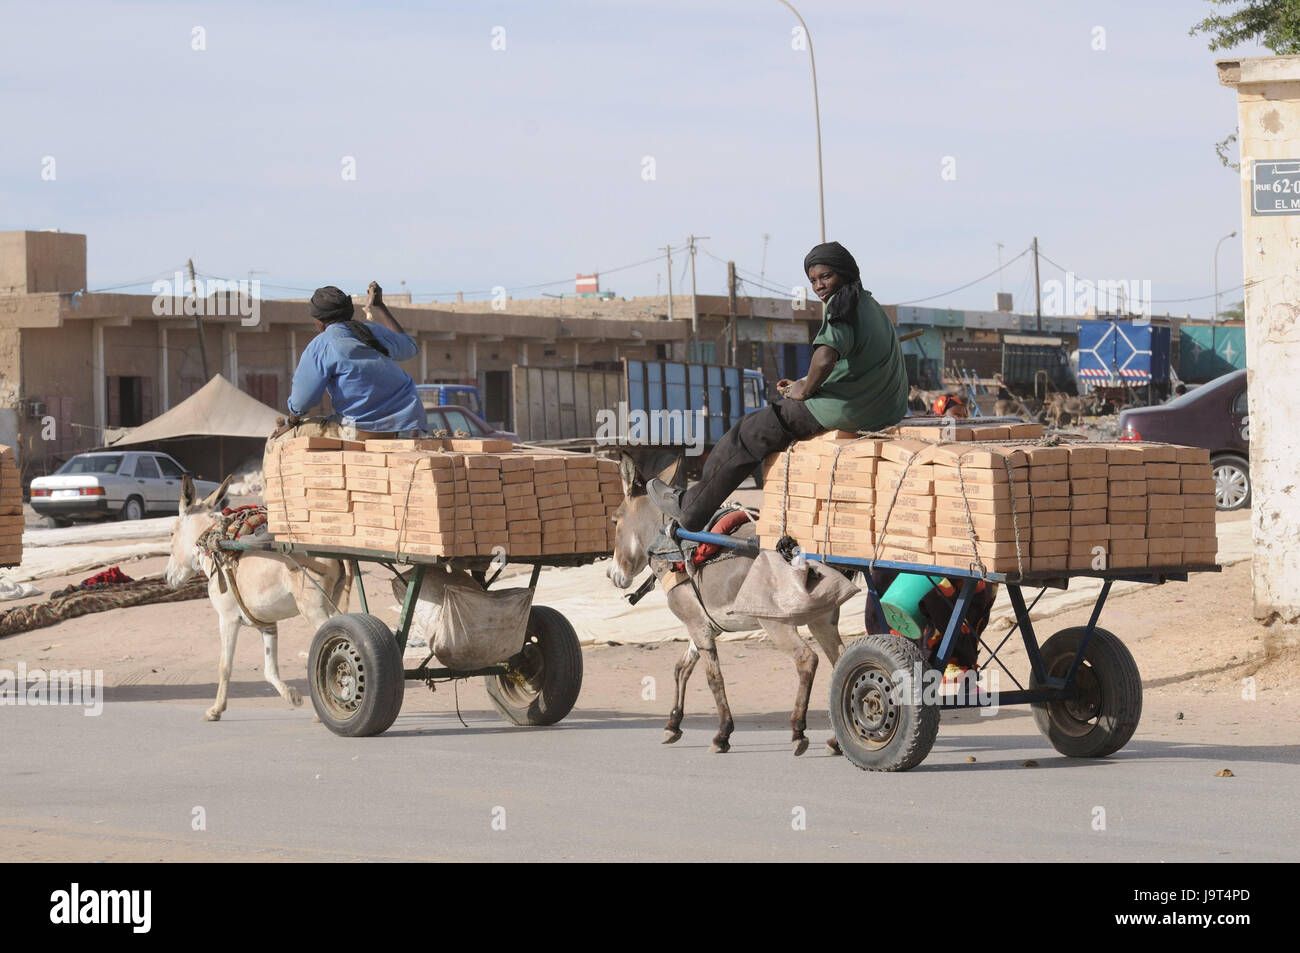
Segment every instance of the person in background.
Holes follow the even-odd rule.
[[[969,417],[968,409],[963,399],[959,396],[951,394],[945,394],[935,400],[931,408],[932,413],[937,416],[961,419]]]
[[[861,283],[859,267],[851,254],[838,241],[815,246],[806,257],[803,265],[814,291],[825,304],[823,320],[815,339],[808,374],[797,381],[781,380],[777,385],[781,398],[759,411],[746,415],[721,438],[708,457],[700,480],[686,491],[653,478],[647,485],[648,497],[685,530],[701,531],[724,501],[768,455],[785,449],[792,443],[828,430],[878,430],[898,423],[907,413],[908,384],[901,346],[892,321]]]
[[[328,392],[335,412],[330,418],[355,428],[359,437],[403,437],[424,434],[428,422],[413,379],[397,363],[417,357],[418,347],[382,302],[382,288],[371,281],[365,306],[366,322],[355,320],[352,298],[335,286],[318,288],[310,300],[310,311],[319,332],[305,348],[294,375],[288,405],[291,427]]]

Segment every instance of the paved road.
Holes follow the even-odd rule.
[[[662,716],[585,710],[553,730],[511,730],[488,711],[467,711],[468,730],[447,712],[405,712],[386,736],[343,740],[312,724],[308,711],[287,711],[259,699],[239,699],[220,725],[198,722],[203,686],[193,701],[131,702],[128,689],[112,690],[102,717],[84,717],[77,709],[0,708],[6,749],[0,785],[0,844],[22,846],[22,856],[42,856],[42,838],[81,859],[128,857],[245,859],[642,860],[1300,860],[1300,818],[1293,809],[1300,773],[1296,746],[1214,747],[1139,737],[1118,757],[1104,762],[1069,761],[1046,749],[1025,710],[1009,710],[991,720],[969,712],[947,722],[928,762],[909,774],[865,774],[815,747],[801,760],[789,756],[784,712],[741,716],[732,754],[709,754],[710,717],[688,718],[684,741],[670,747],[659,745]],[[205,810],[206,831],[192,830],[195,807]],[[1093,830],[1097,807],[1105,810],[1105,831]],[[1212,776],[1227,765],[1237,778]]]

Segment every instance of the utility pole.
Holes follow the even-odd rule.
[[[762,233],[763,243],[762,258],[760,272],[760,286],[765,282],[765,270],[766,256],[768,244],[771,237],[769,233]]]
[[[698,349],[697,339],[698,329],[698,314],[695,265],[696,253],[695,242],[697,237],[692,234],[688,238],[690,258],[691,293],[691,334],[690,347],[691,355],[688,360],[698,360],[695,353]],[[702,239],[706,239],[710,236],[698,236]]]
[[[671,245],[669,244],[662,249],[666,252],[667,260],[667,266],[666,270],[667,278],[668,310],[668,318],[671,322],[673,318],[673,297]]]
[[[195,311],[194,315],[199,344],[204,383],[210,380],[204,329],[202,319],[202,307],[198,302],[198,287],[195,270],[191,259],[187,259],[187,267],[195,304]]]
[[[1034,271],[1035,292],[1036,302],[1036,331],[1042,332],[1041,293],[1041,286],[1039,278],[1039,264],[1038,241],[1036,235],[1033,239]]]
[[[734,261],[728,261],[728,282],[730,341],[730,365],[734,367],[737,363],[738,339],[737,324],[736,270]]]

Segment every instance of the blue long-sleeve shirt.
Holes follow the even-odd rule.
[[[397,333],[378,323],[368,325],[376,337],[389,351],[389,357],[359,341],[344,324],[330,324],[308,344],[295,371],[288,407],[291,413],[301,415],[320,402],[324,393],[329,392],[336,415],[351,421],[358,429],[379,432],[427,429],[427,420],[413,380],[396,362],[413,359],[418,353],[418,346],[409,335]]]

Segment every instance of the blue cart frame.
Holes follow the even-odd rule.
[[[1079,695],[1076,677],[1099,630],[1098,621],[1113,584],[1119,580],[1159,585],[1169,581],[1186,582],[1190,572],[1221,572],[1221,567],[1215,564],[1189,565],[1165,569],[1060,571],[1019,574],[989,572],[983,574],[975,567],[944,566],[806,553],[805,558],[846,570],[861,571],[866,582],[867,600],[864,625],[869,636],[891,633],[869,573],[872,568],[946,578],[960,585],[954,607],[931,664],[941,671],[948,665],[979,580],[1004,585],[1017,620],[995,648],[988,645],[981,634],[978,642],[989,653],[988,662],[995,662],[1015,683],[1017,690],[997,693],[997,705],[1032,704],[1037,708],[1075,700]],[[1104,580],[1077,648],[1064,676],[1050,673],[1029,612],[1048,588],[1066,589],[1071,579],[1084,577]],[[1030,688],[1022,684],[997,655],[1018,630],[1021,636],[1031,669]],[[756,540],[703,532],[691,532],[677,528],[677,538],[698,543],[711,543],[756,555],[761,550]],[[959,692],[954,698],[939,698],[935,708],[968,708],[985,703]],[[1033,601],[1027,605],[1022,587],[1041,588]],[[846,741],[837,727],[837,739],[843,748]]]

